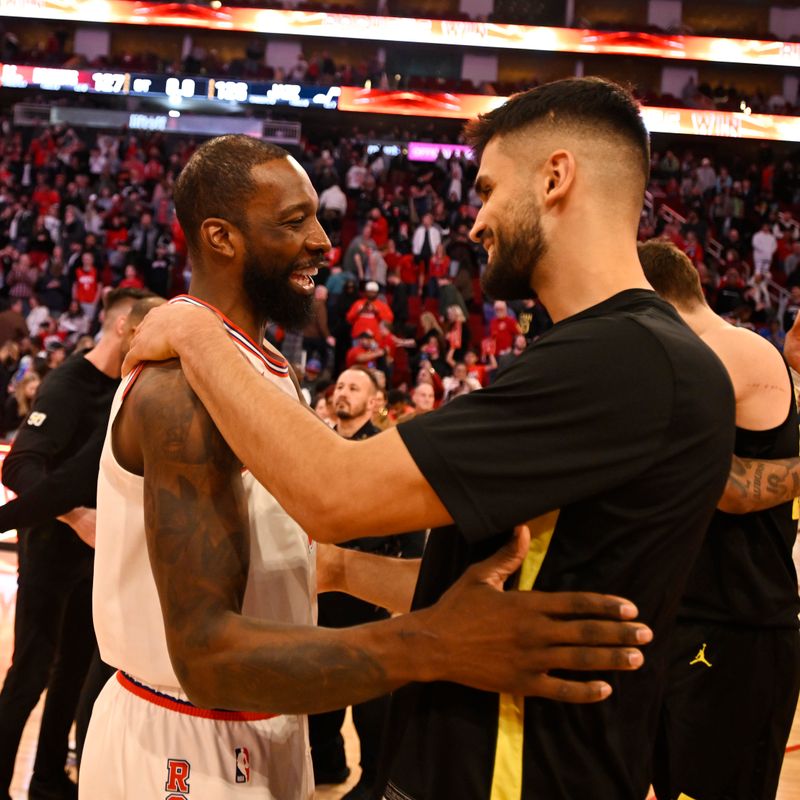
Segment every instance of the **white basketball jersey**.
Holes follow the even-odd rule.
[[[180,689],[169,658],[161,609],[147,551],[143,504],[143,478],[123,469],[112,454],[111,429],[127,392],[138,374],[137,369],[123,381],[114,399],[100,465],[98,491],[96,552],[94,572],[93,615],[101,656],[106,663],[152,686]],[[248,504],[251,543],[250,564],[242,614],[296,625],[314,625],[316,620],[315,552],[313,542],[264,487],[246,470],[241,476]],[[258,347],[248,336],[223,317],[226,329],[255,370],[297,400],[297,393],[284,357]],[[172,301],[205,304],[185,295]]]

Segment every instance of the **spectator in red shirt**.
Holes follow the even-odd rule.
[[[105,241],[104,246],[108,253],[108,258],[110,258],[113,251],[121,244],[126,244],[128,240],[128,230],[124,223],[122,216],[118,214],[114,214],[108,227],[105,232]]]
[[[387,304],[378,298],[379,286],[375,281],[368,281],[365,287],[365,298],[356,301],[347,313],[346,318],[351,327],[351,337],[356,340],[363,331],[370,331],[373,336],[377,337],[381,321],[391,323],[394,319],[393,313]]]
[[[514,337],[521,333],[516,320],[509,316],[506,301],[495,301],[494,306],[495,317],[490,323],[490,337],[495,341],[495,349],[496,355],[500,355],[511,350],[513,345]]]
[[[409,253],[403,254],[397,251],[395,239],[389,239],[384,257],[390,277],[394,277],[405,286],[408,295],[417,295],[421,289],[424,279],[424,273],[420,265],[415,260],[413,254]]]
[[[436,247],[434,253],[431,257],[428,263],[428,296],[436,298],[439,296],[439,288],[442,282],[449,281],[450,258],[445,252],[444,245],[441,241]]]
[[[81,262],[75,273],[75,281],[73,287],[73,295],[80,305],[84,314],[89,320],[93,320],[100,293],[101,286],[98,279],[98,273],[94,263],[94,256],[88,252],[84,252],[81,257]]]
[[[489,372],[493,368],[492,364],[487,365],[480,362],[478,355],[474,349],[468,349],[464,355],[464,363],[466,367],[468,376],[478,381],[482,387],[486,387],[489,383]]]
[[[369,218],[372,224],[372,239],[379,250],[386,249],[389,237],[389,229],[388,222],[381,212],[380,208],[374,207],[369,213]]]
[[[44,216],[48,211],[51,206],[60,202],[60,198],[57,191],[47,184],[47,175],[43,172],[37,174],[36,181],[36,186],[31,196],[33,202],[36,206],[40,215]]]
[[[131,264],[127,264],[124,269],[124,276],[122,280],[119,284],[118,288],[133,288],[144,289],[144,283],[139,275],[135,266]]]
[[[346,358],[346,367],[349,368],[356,365],[360,365],[372,369],[382,369],[385,354],[385,350],[381,348],[371,330],[366,329],[359,335],[357,344],[348,351]]]

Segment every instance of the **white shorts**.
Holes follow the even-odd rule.
[[[284,715],[269,717],[235,712],[207,711],[193,706],[179,693],[162,693],[117,672],[104,687],[94,706],[81,763],[79,794],[81,800],[234,800],[243,796],[268,800],[311,800],[314,792],[306,716]]]

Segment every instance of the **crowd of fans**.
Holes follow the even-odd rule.
[[[367,134],[347,138],[305,140],[297,155],[309,173],[320,197],[319,216],[332,242],[327,273],[319,275],[313,319],[302,332],[270,328],[268,334],[297,369],[309,399],[324,417],[335,377],[347,366],[363,364],[378,372],[384,393],[378,420],[383,426],[482,386],[552,324],[544,307],[533,299],[508,304],[482,297],[479,279],[486,255],[468,236],[481,203],[472,187],[477,165],[463,157],[423,165],[369,150]],[[196,146],[195,140],[155,133],[146,137],[51,128],[25,135],[5,123],[0,138],[0,295],[6,307],[0,314],[0,404],[3,435],[11,434],[30,406],[38,378],[77,348],[91,347],[104,292],[115,286],[144,286],[165,297],[187,290],[190,273],[183,237],[174,217],[171,186]],[[649,209],[642,217],[640,238],[667,237],[684,250],[696,264],[712,307],[740,324],[754,326],[780,347],[783,333],[800,306],[800,229],[793,219],[800,204],[796,161],[777,158],[765,147],[756,161],[719,161],[687,150],[654,152]],[[785,319],[778,319],[773,288],[777,284],[792,292]]]
[[[714,310],[738,324],[756,329],[782,348],[784,332],[792,323],[800,304],[800,228],[795,218],[800,202],[797,159],[775,157],[766,145],[755,162],[719,163],[690,151],[679,154],[671,150],[653,153],[653,166],[649,193],[652,203],[651,211],[643,215],[639,231],[642,240],[658,236],[671,240],[689,256],[697,268],[708,300]],[[787,302],[781,302],[781,289],[791,292]],[[778,317],[784,303],[786,307],[783,318]]]

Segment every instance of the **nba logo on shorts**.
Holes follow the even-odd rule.
[[[242,747],[235,748],[236,764],[235,781],[237,784],[242,783],[249,783],[250,779],[250,764],[249,749]]]

